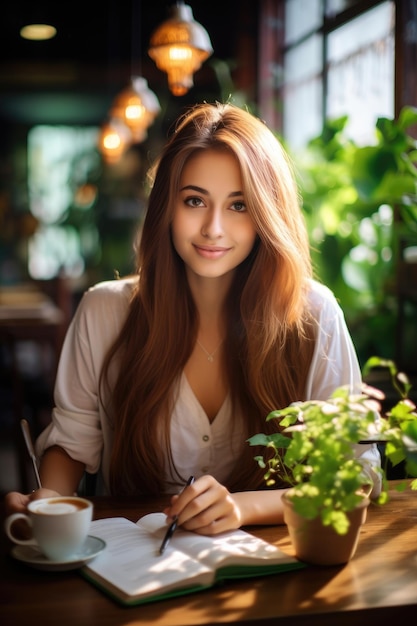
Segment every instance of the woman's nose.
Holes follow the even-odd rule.
[[[223,228],[222,211],[213,209],[209,211],[203,224],[201,231],[203,236],[210,239],[216,239],[223,235]]]

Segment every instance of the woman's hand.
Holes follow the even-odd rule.
[[[57,492],[52,490],[42,488],[32,492],[32,493],[26,495],[18,492],[9,492],[5,497],[5,506],[6,516],[10,516],[14,513],[20,512],[24,513],[27,512],[27,505],[33,500],[62,495]],[[31,537],[31,532],[25,520],[18,519],[13,524],[13,531],[16,536],[22,539],[27,539]]]
[[[58,496],[62,495],[55,491],[43,488],[41,488],[27,495],[16,492],[9,492],[5,497],[5,505],[6,515],[10,515],[17,512],[25,512],[29,503],[33,500],[50,497]]]
[[[173,496],[171,500],[171,506],[164,511],[170,522],[177,516],[179,524],[186,530],[206,535],[213,535],[241,527],[241,511],[232,494],[222,485],[210,475],[205,475],[196,480],[192,485],[188,486],[178,495]]]

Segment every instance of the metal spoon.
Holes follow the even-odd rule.
[[[38,470],[36,456],[31,436],[29,425],[26,419],[22,419],[20,422],[23,435],[27,450],[32,461],[37,487],[41,490],[42,486]]]

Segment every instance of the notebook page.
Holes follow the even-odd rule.
[[[157,526],[153,528],[154,534],[150,534],[148,530],[123,518],[109,518],[101,520],[97,520],[91,523],[90,533],[103,539],[107,544],[103,552],[87,565],[86,569],[96,574],[126,594],[133,596],[150,596],[186,585],[209,585],[213,580],[213,574],[205,565],[194,560],[176,548],[167,549],[163,555],[159,555],[159,548],[166,529],[166,523],[162,526],[158,525],[161,520],[157,520]],[[165,522],[165,516],[161,517]]]

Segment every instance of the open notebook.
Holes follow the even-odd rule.
[[[178,528],[163,554],[159,555],[159,549],[167,528],[165,515],[160,512],[144,516],[136,524],[124,518],[108,518],[92,522],[90,533],[103,539],[107,545],[101,554],[82,568],[81,573],[98,587],[123,604],[138,604],[186,594],[214,586],[218,582],[233,579],[255,577],[298,569],[306,566],[274,546],[242,530],[233,531],[212,537],[202,536]]]

